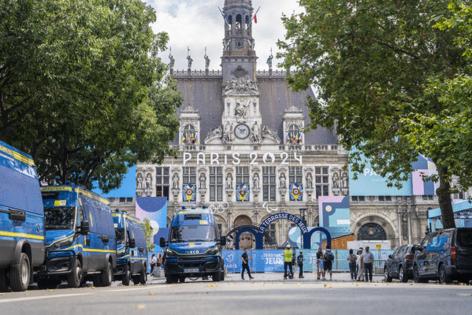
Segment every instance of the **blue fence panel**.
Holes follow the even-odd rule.
[[[251,271],[259,273],[268,272],[283,272],[283,250],[249,250],[248,253]],[[242,250],[224,250],[223,255],[227,272],[232,273],[237,273],[241,272],[241,256],[243,252]],[[333,264],[333,271],[344,272],[348,272],[349,270],[348,260],[347,259],[349,252],[348,250],[332,250],[335,257]],[[309,272],[316,271],[316,250],[303,250],[304,258],[304,271]],[[371,252],[374,254],[375,263],[374,266],[377,272],[381,272],[380,269],[383,269],[384,262],[393,251],[391,250],[383,250],[379,251],[375,250]],[[296,252],[298,257],[299,251]]]

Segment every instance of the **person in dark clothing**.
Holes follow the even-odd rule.
[[[374,257],[373,255],[370,251],[370,248],[368,247],[365,248],[365,252],[363,255],[363,259],[365,271],[365,282],[369,282],[368,281],[372,282],[373,280],[373,274],[372,276],[373,270]]]
[[[304,260],[303,253],[301,250],[297,258],[297,262],[299,269],[299,278],[304,278],[303,273],[303,268]]]
[[[244,275],[244,273],[246,270],[250,279],[254,279],[253,278],[251,275],[250,269],[249,266],[249,257],[247,253],[247,249],[244,249],[244,251],[241,257],[242,261],[242,267],[241,276],[242,280],[245,280]]]
[[[355,281],[357,278],[357,257],[352,249],[349,250],[349,255],[347,259],[348,260],[351,277],[351,280]]]

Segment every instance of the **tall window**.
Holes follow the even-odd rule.
[[[276,167],[263,167],[263,200],[266,201],[276,201]]]
[[[183,184],[194,185],[196,185],[196,167],[183,167]]]
[[[219,202],[223,201],[223,168],[221,167],[210,167],[210,202]]]
[[[303,183],[303,171],[302,167],[290,167],[289,170],[289,179],[290,183],[294,183],[301,184]]]
[[[238,185],[242,183],[249,184],[249,167],[241,167],[241,166],[236,168],[236,184]]]
[[[321,196],[328,196],[329,194],[329,168],[327,167],[315,167],[315,176],[316,194],[316,198],[320,197]]]
[[[170,171],[169,167],[157,167],[156,170],[156,196],[159,197],[169,197],[170,177],[169,178]]]

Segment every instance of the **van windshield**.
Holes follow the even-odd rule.
[[[459,229],[458,232],[457,238],[457,242],[459,246],[468,247],[472,247],[472,229]]]
[[[75,207],[56,207],[52,208],[45,208],[45,216],[46,228],[47,230],[68,229],[73,229],[74,227],[75,211]]]
[[[215,229],[210,225],[187,225],[183,226],[177,227],[172,227],[171,234],[171,238],[172,242],[207,242],[216,240]]]

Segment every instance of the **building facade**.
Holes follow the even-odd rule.
[[[201,206],[213,209],[219,222],[222,232],[226,234],[236,227],[243,225],[257,225],[269,215],[281,211],[304,216],[309,226],[318,226],[319,210],[318,199],[323,196],[349,196],[348,152],[339,145],[335,131],[320,127],[312,128],[309,117],[308,99],[316,97],[312,90],[294,92],[289,88],[285,72],[272,70],[272,55],[267,61],[270,71],[258,71],[254,39],[252,35],[253,8],[250,0],[225,0],[223,12],[224,37],[220,71],[210,71],[210,59],[205,55],[206,66],[204,70],[196,71],[192,69],[193,58],[188,56],[188,69],[174,70],[174,59],[170,55],[170,71],[184,99],[180,113],[180,128],[178,136],[172,145],[175,150],[175,156],[167,156],[160,166],[145,162],[139,163],[136,176],[138,196],[164,196],[169,198],[169,216],[183,207]],[[392,241],[392,245],[418,241],[424,234],[427,222],[427,210],[435,200],[418,199],[412,196],[372,196],[367,194],[350,197],[351,229],[356,238],[365,239],[381,238]],[[286,241],[290,223],[278,222],[270,225],[265,242],[267,246],[276,246]]]

